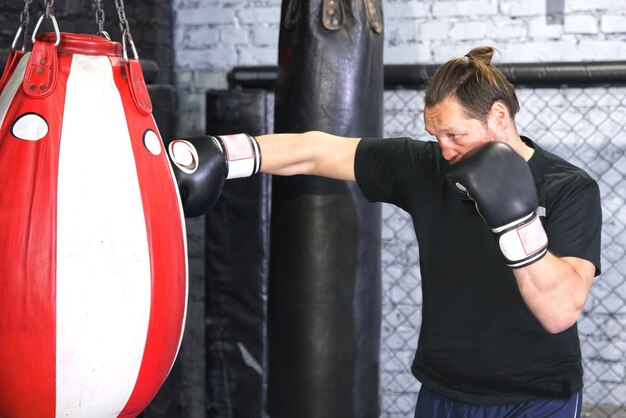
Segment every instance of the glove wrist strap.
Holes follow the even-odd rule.
[[[220,144],[226,157],[227,169],[227,179],[248,177],[259,172],[261,161],[261,151],[255,138],[247,134],[235,134],[233,135],[222,135],[216,137]]]
[[[545,231],[537,214],[534,211],[527,216],[506,226],[493,230],[507,265],[513,268],[519,268],[528,265],[537,261],[545,255],[547,251],[548,240]]]

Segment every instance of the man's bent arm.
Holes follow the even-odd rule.
[[[564,331],[576,322],[582,311],[587,299],[595,272],[595,266],[589,261],[575,257],[565,257],[559,258],[549,252],[540,260],[527,266],[513,270],[522,296],[529,308],[549,332],[556,333]]]

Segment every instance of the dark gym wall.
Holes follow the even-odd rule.
[[[158,83],[172,84],[173,53],[172,42],[172,9],[171,0],[126,0],[125,5],[126,16],[129,22],[132,36],[135,42],[140,58],[154,61],[158,64],[160,71]],[[61,31],[65,32],[94,34],[99,30],[95,20],[95,6],[93,1],[77,0],[55,0],[54,5],[54,13],[56,17]],[[24,7],[24,2],[19,0],[0,0],[0,63],[3,64],[20,23],[19,16]],[[119,20],[114,0],[102,0],[101,4],[105,12],[105,29],[110,35],[113,40],[120,40]],[[30,8],[30,34],[43,10],[42,0],[32,1]],[[51,29],[49,23],[42,26],[43,32]]]

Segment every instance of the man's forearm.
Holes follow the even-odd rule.
[[[257,140],[260,146],[262,158],[261,165],[262,172],[280,175],[286,175],[309,174],[344,180],[354,181],[354,158],[359,138],[346,138],[315,131],[298,134],[273,134],[257,136]]]
[[[533,264],[522,268],[513,270],[523,299],[530,309],[542,324],[549,332],[556,333],[561,332],[573,325],[580,315],[587,299],[595,271],[593,264],[585,260],[572,257],[559,258],[548,252],[545,257]]]

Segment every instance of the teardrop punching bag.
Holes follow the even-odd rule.
[[[305,417],[322,418],[379,417],[378,389],[381,293],[380,262],[380,206],[367,203],[356,184],[310,176],[283,177],[273,176],[269,297],[269,415],[276,418]],[[382,136],[383,61],[382,6],[380,0],[287,0],[283,2],[279,49],[279,76],[276,89],[275,116],[275,132],[299,132],[318,130],[349,137]]]
[[[120,44],[99,36],[55,32],[38,35],[31,51],[13,53],[6,66],[0,87],[0,365],[0,417],[133,417],[140,413],[154,396],[170,370],[180,344],[185,317],[187,282],[186,247],[183,215],[176,183],[151,112],[151,104],[138,60],[124,58]]]

